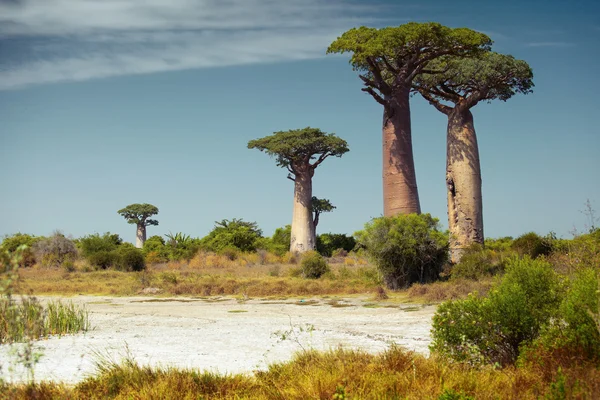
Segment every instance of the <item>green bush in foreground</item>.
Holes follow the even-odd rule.
[[[317,279],[329,271],[328,265],[324,258],[316,251],[310,251],[303,254],[301,261],[301,266],[302,276],[306,278],[313,279]]]
[[[547,262],[525,258],[520,260],[515,258],[509,262],[506,273],[501,282],[484,299],[472,294],[467,299],[447,302],[440,305],[433,319],[431,350],[459,361],[497,363],[505,365],[514,363],[519,355],[521,346],[538,338],[542,330],[557,314],[558,307],[561,301],[561,288],[558,276]]]

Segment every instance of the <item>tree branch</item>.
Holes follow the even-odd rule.
[[[326,152],[322,154],[321,154],[317,161],[314,162],[316,163],[310,164],[309,164],[312,169],[314,169],[320,164],[329,156],[332,154],[330,152]]]
[[[292,177],[292,174],[288,174],[287,176],[287,180],[288,179],[294,182],[296,181],[294,177]]]
[[[449,115],[453,109],[453,108],[445,105],[441,103],[429,94],[426,90],[422,88],[417,89],[422,96],[424,98],[439,111],[447,115]]]
[[[361,89],[361,90],[370,94],[377,102],[381,104],[385,107],[388,107],[388,103],[385,99],[375,92],[372,88],[368,87],[364,88]]]

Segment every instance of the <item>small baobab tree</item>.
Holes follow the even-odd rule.
[[[158,208],[150,204],[144,203],[143,204],[135,203],[136,204],[131,204],[117,212],[126,219],[129,224],[134,224],[137,226],[136,237],[136,248],[142,248],[146,240],[146,226],[151,225],[157,226],[159,224],[157,220],[148,218],[159,213]]]
[[[347,142],[333,134],[326,133],[316,128],[308,128],[276,132],[269,136],[249,141],[248,149],[258,149],[276,158],[277,165],[289,171],[288,178],[294,182],[294,192],[293,215],[291,229],[290,252],[304,252],[315,249],[316,243],[312,204],[312,180],[316,168],[329,156],[340,157],[349,151]]]
[[[450,234],[450,253],[452,262],[458,262],[465,248],[475,243],[484,243],[480,157],[471,109],[481,101],[489,101],[497,99],[505,101],[517,93],[531,93],[533,85],[533,72],[528,64],[511,56],[488,52],[472,58],[449,58],[436,60],[431,67],[444,71],[438,74],[424,75],[416,79],[414,84],[417,91],[438,110],[448,116],[446,179],[448,203],[448,217]]]
[[[484,34],[465,28],[450,28],[434,22],[422,23],[411,22],[397,27],[388,27],[379,29],[366,27],[354,28],[344,33],[329,46],[327,53],[352,53],[350,62],[354,69],[360,72],[359,78],[364,82],[363,91],[371,95],[384,108],[382,133],[383,155],[383,184],[384,216],[415,213],[421,213],[413,155],[409,98],[411,93],[413,80],[420,75],[432,73],[429,63],[439,57],[448,55],[465,56],[489,50],[492,41]]]
[[[314,196],[313,195],[311,202],[311,208],[313,215],[313,227],[315,231],[315,238],[316,236],[316,229],[320,219],[320,214],[327,212],[332,212],[336,207],[327,199],[320,199]]]

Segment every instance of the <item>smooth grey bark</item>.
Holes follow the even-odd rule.
[[[316,242],[315,231],[311,207],[312,195],[312,177],[314,174],[314,169],[309,165],[295,166],[293,216],[291,227],[291,234],[290,251],[294,253],[301,253],[316,249]]]
[[[136,238],[136,248],[143,248],[143,246],[146,240],[146,227],[145,223],[138,223],[137,225]]]

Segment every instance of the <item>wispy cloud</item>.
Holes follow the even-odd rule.
[[[525,46],[530,47],[574,47],[576,43],[561,41],[545,41],[541,42],[533,42],[525,43]]]
[[[85,80],[104,77],[196,68],[295,60],[322,57],[326,46],[346,28],[373,21],[376,9],[345,0],[103,0],[0,0],[0,90],[21,87],[38,83]]]

